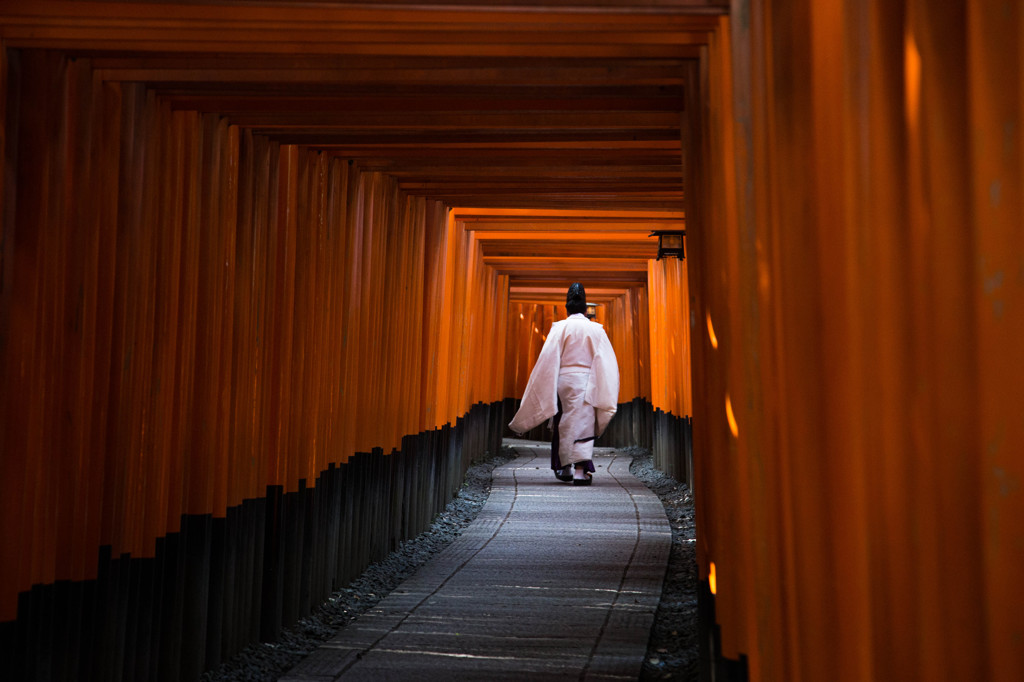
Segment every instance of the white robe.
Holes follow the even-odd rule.
[[[588,320],[584,314],[575,314],[553,324],[529,379],[520,407],[509,426],[515,433],[524,433],[554,416],[558,410],[558,398],[562,398],[562,417],[559,426],[559,453],[562,466],[591,459],[593,440],[580,443],[576,441],[600,436],[617,410],[619,383],[618,366],[613,349],[602,325]]]

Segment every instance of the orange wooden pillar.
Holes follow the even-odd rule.
[[[530,375],[535,364],[552,323],[566,317],[564,306],[530,303],[513,303],[508,306],[507,338],[507,352],[511,357],[505,367],[505,395],[517,400],[521,399]]]
[[[266,637],[310,607],[308,602],[426,523],[454,490],[470,458],[498,446],[505,359],[507,279],[484,265],[474,236],[455,227],[442,203],[401,193],[392,177],[362,171],[327,153],[271,142],[215,115],[175,109],[140,85],[101,82],[87,60],[27,49],[3,54],[5,173],[0,308],[0,505],[0,621],[6,633],[24,627],[24,674],[56,659],[60,677],[110,677],[127,665],[128,678],[158,670],[191,678],[261,634]],[[85,614],[54,617],[55,590],[73,590],[92,605]],[[155,633],[154,646],[135,645],[140,631]],[[101,602],[126,604],[124,609],[98,608]]]
[[[691,380],[690,323],[691,319],[685,260],[664,259],[650,261],[648,267],[648,281],[650,357],[647,373],[650,383],[650,400],[655,416],[652,453],[657,467],[692,486],[692,454],[688,444],[691,436],[689,419],[693,413]]]
[[[969,472],[976,477],[980,499],[981,572],[958,572],[955,578],[981,579],[983,610],[968,612],[979,619],[986,634],[985,648],[979,657],[987,662],[990,679],[1009,680],[1024,667],[1024,597],[1018,587],[1020,566],[1024,564],[1024,466],[1024,422],[1020,418],[1020,407],[1024,402],[1024,367],[1019,359],[1024,338],[1024,273],[1020,257],[1024,242],[1024,202],[1020,196],[1024,177],[1024,140],[1019,129],[1024,116],[1024,11],[1019,5],[971,2],[967,3],[967,65],[970,73],[967,102],[970,130],[972,249],[968,254],[976,269],[969,283],[977,331],[978,431],[973,447],[981,456]],[[966,466],[958,461],[946,463],[955,475]],[[955,408],[952,397],[942,406],[948,411]]]
[[[599,306],[597,321],[604,323],[617,358],[620,376],[619,411],[611,423],[601,443],[612,446],[638,445],[649,448],[651,441],[650,413],[651,397],[651,340],[649,319],[648,290],[643,287],[633,287],[604,306]]]
[[[645,401],[650,400],[650,342],[648,336],[649,325],[647,321],[648,308],[647,301],[647,291],[639,286],[630,289],[624,294],[613,299],[608,305],[599,307],[606,310],[606,318],[603,322],[616,355],[619,367],[620,383],[619,403],[628,403],[638,398]]]
[[[724,172],[697,179],[701,210],[688,218],[690,281],[695,293],[694,388],[699,564],[705,580],[715,565],[715,615],[724,659],[745,658],[751,680],[1012,679],[1024,666],[1019,645],[1024,605],[1011,577],[1022,563],[1021,462],[1021,380],[1017,349],[1024,341],[1018,268],[1022,219],[1019,192],[1005,192],[1021,183],[1021,14],[1013,5],[909,3],[811,3],[734,2],[732,20],[720,32],[732,45],[712,44],[705,65],[706,118],[698,122],[708,141],[697,157]],[[736,673],[744,666],[720,662],[721,671]]]

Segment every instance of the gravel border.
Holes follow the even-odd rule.
[[[434,520],[430,528],[365,570],[363,574],[293,626],[283,629],[277,642],[250,644],[230,660],[199,678],[205,682],[270,682],[276,680],[358,616],[375,605],[421,566],[451,543],[476,517],[489,496],[492,470],[516,457],[512,447],[503,446],[500,454],[470,465],[459,493]],[[673,530],[672,547],[661,600],[655,619],[640,680],[671,679],[697,680],[697,667],[695,531],[692,499],[687,488],[653,467],[649,451],[639,448],[627,448],[620,451],[634,457],[629,470],[662,499]]]
[[[620,450],[633,456],[629,471],[661,499],[672,529],[672,544],[660,601],[653,625],[646,655],[639,679],[644,681],[672,679],[697,682],[698,675],[699,642],[697,620],[697,599],[696,534],[695,515],[692,496],[688,487],[654,467],[651,454],[645,449],[633,447]]]

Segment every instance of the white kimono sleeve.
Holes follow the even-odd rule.
[[[557,414],[557,386],[561,357],[561,351],[564,325],[556,322],[552,326],[528,381],[519,409],[509,425],[512,431],[521,435]]]
[[[595,436],[601,435],[616,412],[617,408],[619,388],[619,374],[617,360],[607,335],[602,329],[600,340],[591,370],[585,397],[586,402],[593,406],[596,414]]]

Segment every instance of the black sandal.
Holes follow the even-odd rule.
[[[588,471],[585,475],[585,478],[581,479],[573,478],[573,486],[587,486],[591,485],[593,477]]]
[[[553,471],[557,479],[564,482],[568,482],[573,480],[573,476],[571,464],[567,466]]]

